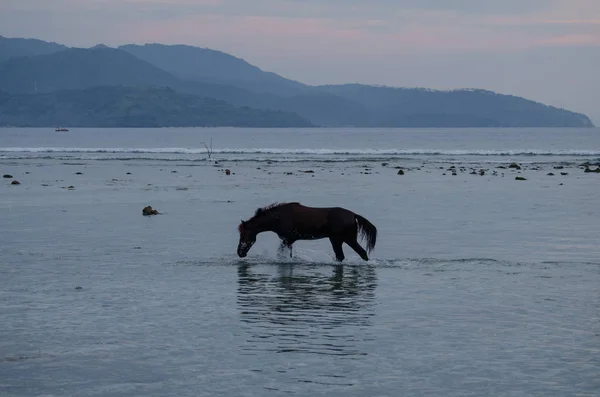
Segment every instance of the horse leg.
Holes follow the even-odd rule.
[[[345,241],[363,260],[368,261],[369,259],[367,253],[358,242],[355,238],[353,239],[349,239]]]
[[[333,237],[329,237],[333,249],[336,256],[336,260],[340,262],[344,260],[345,259],[342,247],[343,242],[341,239]]]
[[[290,258],[292,258],[292,243],[284,239],[283,238],[278,249],[278,254],[281,255],[282,255],[285,248],[286,248],[289,250],[290,254]]]

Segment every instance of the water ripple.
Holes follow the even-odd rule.
[[[249,337],[242,349],[246,351],[267,351],[281,353],[298,353],[343,356],[358,356],[368,354],[358,348],[360,339],[370,338],[367,330],[371,325],[371,318],[374,314],[374,293],[377,284],[375,266],[351,267],[340,265],[334,266],[329,275],[325,267],[317,268],[284,263],[277,266],[277,275],[268,273],[272,268],[261,268],[266,271],[261,273],[248,264],[243,264],[238,267],[238,305],[241,322],[246,326]]]

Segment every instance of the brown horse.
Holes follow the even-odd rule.
[[[369,259],[367,253],[373,250],[376,244],[377,230],[373,224],[363,217],[349,210],[339,207],[318,208],[304,206],[296,202],[291,203],[276,203],[256,210],[255,215],[247,221],[242,220],[238,228],[240,236],[237,251],[239,257],[245,257],[256,240],[257,235],[262,232],[271,231],[277,234],[281,240],[280,251],[287,247],[292,257],[292,244],[298,240],[313,240],[325,238],[329,238],[338,261],[343,261],[345,257],[342,248],[343,243],[348,244],[365,262]],[[358,234],[366,240],[366,251],[360,245],[357,240]]]

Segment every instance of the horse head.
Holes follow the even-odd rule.
[[[239,257],[245,257],[250,249],[256,241],[257,232],[252,228],[248,221],[243,221],[243,219],[238,227],[239,235],[240,235],[238,244],[237,253]]]

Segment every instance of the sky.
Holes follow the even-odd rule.
[[[481,88],[526,98],[584,113],[600,126],[600,0],[0,0],[0,35],[7,37],[26,37],[58,42],[69,46],[88,47],[101,43],[111,46],[133,43],[185,44],[221,50],[241,58],[261,68],[307,84],[361,83],[405,87],[424,87],[437,89]]]

